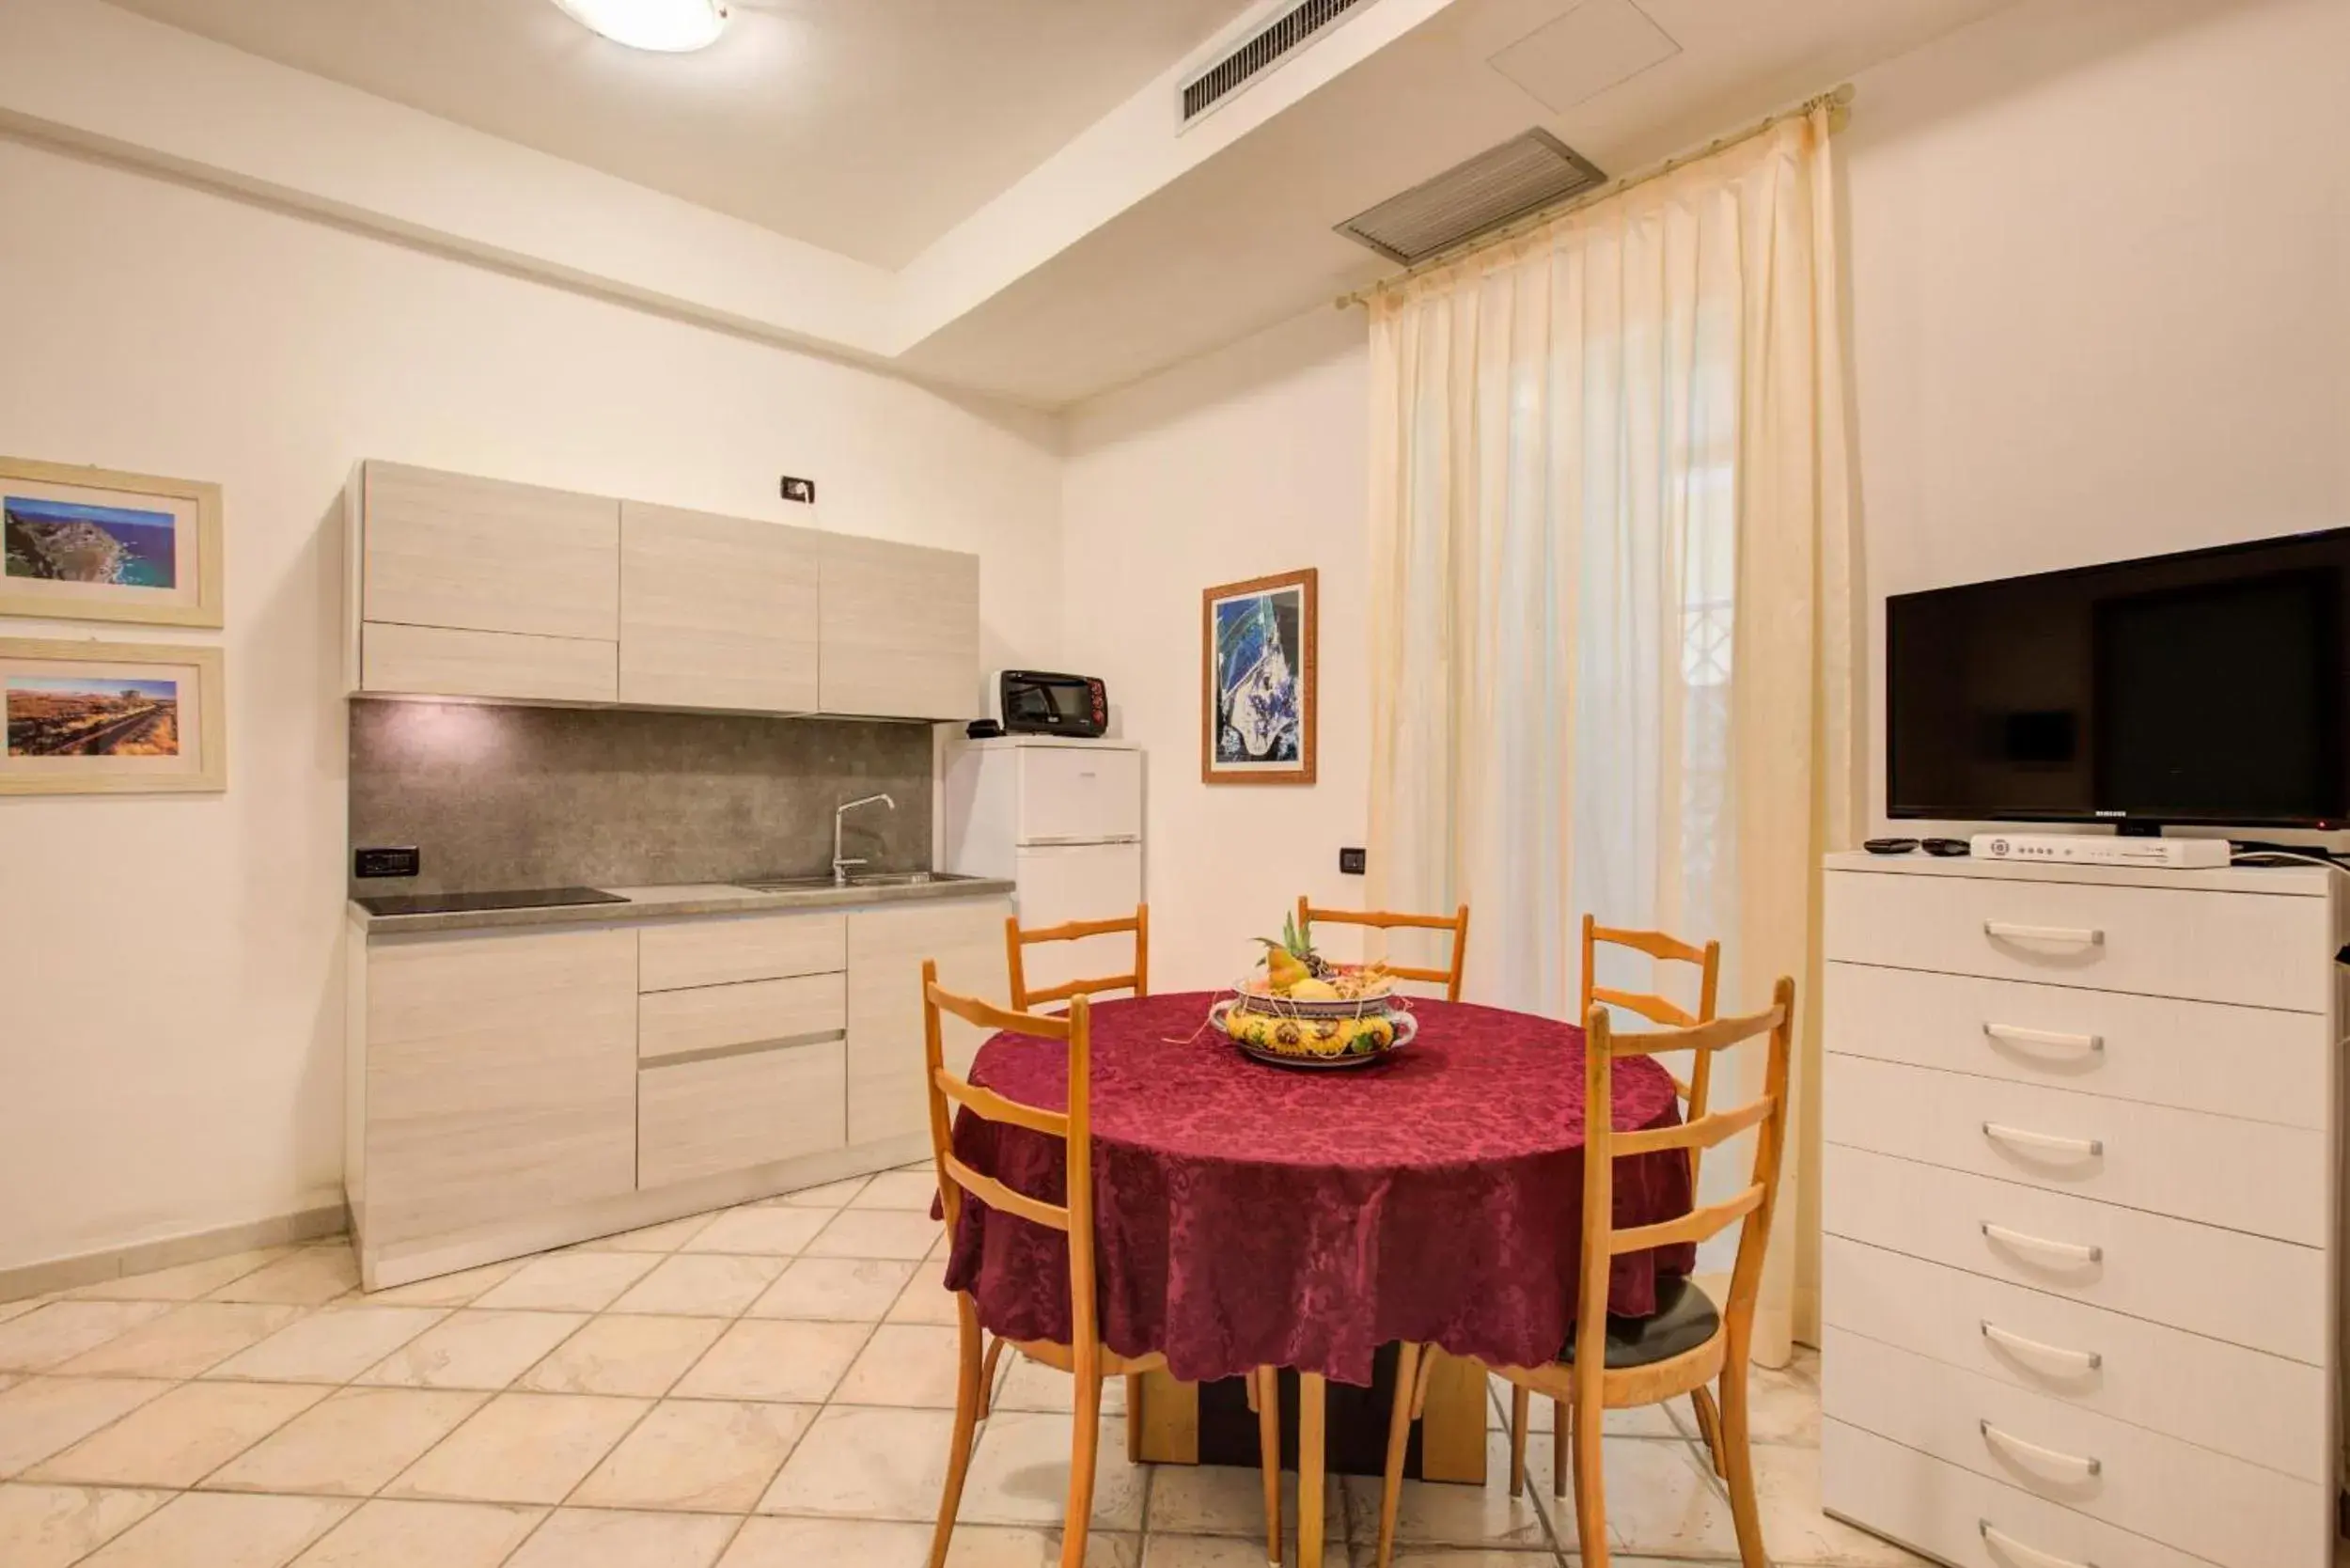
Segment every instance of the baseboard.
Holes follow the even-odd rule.
[[[305,1242],[345,1233],[349,1216],[343,1204],[337,1202],[272,1217],[36,1263],[0,1271],[0,1302],[11,1301],[258,1248]]]

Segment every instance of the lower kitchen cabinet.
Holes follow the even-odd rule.
[[[991,899],[891,905],[853,912],[849,917],[847,1011],[847,1135],[852,1145],[922,1133],[927,1127],[921,973],[924,961],[936,959],[942,986],[1001,1003],[1010,985],[1003,941],[1009,901]],[[944,1020],[947,1064],[959,1074],[966,1071],[984,1033],[952,1017]]]
[[[843,1042],[837,1040],[645,1068],[641,1074],[638,1106],[637,1184],[645,1189],[847,1147]]]

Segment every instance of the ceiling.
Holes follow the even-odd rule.
[[[1246,8],[1246,0],[733,0],[734,20],[716,46],[686,56],[639,54],[596,37],[545,0],[112,0],[121,8],[757,224],[857,259],[895,270]]]

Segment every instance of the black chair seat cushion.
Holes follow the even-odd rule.
[[[1631,1369],[1665,1361],[1693,1350],[1707,1341],[1720,1327],[1720,1314],[1713,1301],[1685,1277],[1660,1277],[1657,1285],[1657,1311],[1640,1319],[1609,1315],[1606,1325],[1604,1366],[1610,1370]],[[1575,1359],[1572,1343],[1559,1356],[1561,1362],[1571,1364]]]

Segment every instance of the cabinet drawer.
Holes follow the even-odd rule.
[[[362,687],[370,692],[510,698],[557,701],[607,702],[617,699],[617,651],[614,642],[368,622],[362,627]]]
[[[1962,1568],[2209,1568],[2201,1560],[2082,1513],[1829,1418],[1822,1427],[1822,1494],[1825,1510],[1836,1516]],[[2276,1568],[2327,1568],[2323,1559]]]
[[[1141,755],[1130,750],[1093,750],[1076,746],[1025,747],[1016,753],[1019,760],[1019,838],[1022,843],[1089,842],[1140,836],[1142,798]]]
[[[2329,1008],[2331,979],[2328,901],[2311,897],[1840,870],[1826,875],[1825,954],[1832,960],[2321,1012]]]
[[[1825,1231],[2313,1365],[2324,1365],[2327,1352],[2327,1267],[2324,1251],[1909,1161],[1830,1143],[1822,1150]]]
[[[1823,1400],[1836,1419],[2026,1492],[2231,1568],[2271,1568],[2289,1561],[2319,1561],[2331,1535],[2323,1487],[1922,1357],[1841,1329],[1829,1329],[1822,1346]]]
[[[841,914],[791,914],[702,917],[646,928],[642,934],[639,989],[650,992],[838,971],[845,966],[846,921]]]
[[[370,461],[364,469],[364,618],[368,620],[613,642],[618,635],[619,503],[609,499]]]
[[[1825,1060],[1823,1129],[1830,1142],[2314,1247],[2326,1245],[2329,1160],[2326,1134],[1862,1058],[1831,1055]]]
[[[845,1065],[841,1042],[837,1041],[704,1060],[646,1067],[639,1074],[637,1184],[641,1190],[845,1147]]]
[[[1845,963],[1830,963],[1826,972],[1825,1039],[1827,1051],[2306,1128],[2325,1127],[2329,1059],[2326,1016]]]
[[[835,973],[648,993],[638,998],[638,1054],[644,1060],[757,1043],[788,1041],[806,1043],[807,1037],[839,1033],[846,1024],[843,975]]]
[[[2331,1471],[2323,1370],[1838,1237],[1827,1237],[1823,1248],[1823,1309],[1828,1325],[2320,1484]]]

